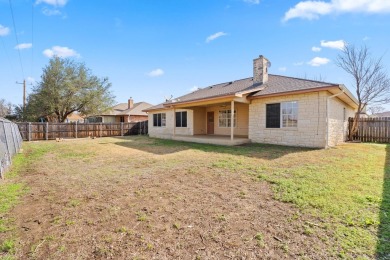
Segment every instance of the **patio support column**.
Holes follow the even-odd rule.
[[[232,100],[231,103],[231,140],[235,139],[234,138],[234,100]]]
[[[173,137],[175,137],[176,123],[176,110],[177,109],[173,108]]]

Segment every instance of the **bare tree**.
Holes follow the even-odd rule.
[[[0,99],[0,117],[4,117],[8,116],[11,112],[12,111],[12,107],[11,103],[7,103],[5,99]]]
[[[352,137],[357,133],[358,127],[358,122],[360,115],[365,109],[367,105],[374,106],[381,105],[390,102],[390,79],[385,70],[382,63],[382,58],[373,58],[367,46],[357,47],[347,44],[337,58],[336,64],[352,76],[353,80],[354,80],[353,85],[356,90],[357,100],[358,98],[358,108],[353,123],[349,137],[352,141]]]
[[[367,109],[367,113],[368,111],[370,115],[374,115],[382,112],[386,109],[385,108],[381,106],[369,106]]]

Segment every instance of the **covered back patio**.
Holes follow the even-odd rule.
[[[235,136],[232,140],[230,136],[218,135],[195,135],[191,136],[185,135],[176,135],[172,138],[173,140],[182,141],[208,144],[223,145],[230,146],[241,145],[245,144],[250,143],[250,138],[249,140],[247,136]]]
[[[176,140],[200,143],[205,143],[221,145],[239,145],[251,142],[248,138],[249,124],[249,105],[247,99],[235,96],[229,98],[214,100],[176,104],[172,104],[174,118],[173,123],[175,124],[172,130],[172,139]],[[187,129],[179,127],[177,127],[178,117],[181,111],[191,111],[188,115],[188,121]]]

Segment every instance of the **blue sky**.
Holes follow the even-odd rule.
[[[14,83],[25,80],[33,84],[40,80],[42,69],[53,55],[72,58],[87,65],[96,76],[109,78],[117,102],[126,102],[130,96],[137,102],[144,101],[154,104],[162,103],[165,97],[182,95],[196,88],[252,76],[252,63],[254,58],[263,55],[271,61],[270,73],[275,74],[313,79],[345,84],[353,92],[352,79],[335,65],[334,61],[339,53],[344,41],[356,45],[366,44],[375,57],[383,56],[384,67],[390,72],[390,0],[324,0],[315,2],[292,0],[103,0],[92,1],[72,0],[0,0],[0,97],[14,104],[22,104],[22,86]],[[32,86],[27,85],[27,89],[30,94]],[[13,21],[10,3],[13,11]]]

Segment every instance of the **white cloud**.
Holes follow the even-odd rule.
[[[68,0],[38,0],[34,3],[36,4],[39,5],[37,4],[45,3],[49,5],[63,7],[61,6],[65,6],[67,4]]]
[[[80,57],[80,55],[74,50],[67,47],[55,46],[54,46],[50,49],[45,49],[43,52],[43,54],[47,57],[52,58],[53,56],[57,56],[62,58],[71,57]]]
[[[208,43],[220,37],[228,35],[226,33],[222,32],[218,32],[214,34],[207,37],[206,39],[206,43]]]
[[[61,11],[60,11],[57,9],[50,9],[45,7],[45,8],[42,9],[42,13],[47,16],[51,16],[62,15]]]
[[[321,50],[321,48],[319,47],[314,46],[310,49],[314,52],[320,52]]]
[[[192,92],[196,91],[200,89],[198,86],[194,86],[189,90]]]
[[[150,77],[158,77],[164,75],[164,71],[162,69],[158,68],[158,69],[153,70],[150,72],[146,74]]]
[[[344,40],[331,41],[327,41],[321,40],[321,46],[323,47],[335,49],[339,49],[342,50],[345,46],[346,44]]]
[[[307,63],[310,65],[316,67],[323,65],[324,65],[330,62],[330,60],[326,58],[316,57],[314,58],[310,61]]]
[[[32,47],[32,43],[22,43],[20,44],[15,46],[14,49],[18,49],[20,50],[24,49],[28,49]]]
[[[10,30],[9,29],[9,28],[4,26],[0,24],[0,36],[4,36],[8,35]]]
[[[297,62],[292,64],[295,66],[301,66],[305,63],[303,62]]]
[[[288,69],[285,67],[279,67],[278,70],[284,72]]]
[[[390,13],[390,1],[386,0],[332,0],[328,2],[322,1],[302,1],[297,4],[286,12],[284,16],[283,21],[287,21],[291,19],[298,18],[306,19],[311,20],[320,18],[320,16],[338,13]]]
[[[260,2],[260,0],[243,0],[244,2],[252,4],[259,4]]]
[[[366,36],[363,38],[363,42],[364,41],[370,40],[370,37]]]
[[[32,84],[36,83],[36,80],[32,77],[27,77],[26,80],[27,83]]]

